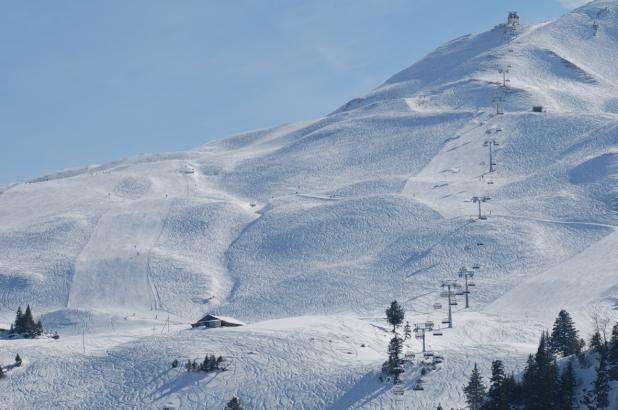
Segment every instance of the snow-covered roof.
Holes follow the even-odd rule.
[[[203,317],[200,321],[204,321],[204,319],[208,318],[208,317],[227,322],[228,323],[240,325],[245,325],[247,324],[232,317],[208,314]]]

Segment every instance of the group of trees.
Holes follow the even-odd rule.
[[[233,397],[226,405],[224,409],[225,410],[241,410],[243,409],[241,405],[240,401],[237,397]]]
[[[586,362],[585,342],[579,338],[578,333],[568,312],[562,310],[555,321],[551,334],[544,332],[541,337],[536,354],[529,356],[521,381],[517,380],[513,374],[506,376],[501,360],[492,361],[492,373],[489,389],[485,386],[476,363],[468,383],[464,388],[467,403],[472,410],[508,410],[514,408],[521,408],[528,410],[573,409],[577,407],[577,379],[571,357],[561,371],[557,358],[573,356],[578,358],[581,364]],[[609,380],[618,380],[618,323],[612,328],[611,340],[605,340],[599,329],[595,332],[590,342],[590,349],[588,353],[597,355],[599,364],[596,368],[596,378],[590,391],[586,391],[581,403],[591,409],[609,409]]]
[[[31,338],[42,335],[43,331],[43,327],[40,320],[35,323],[31,309],[28,304],[25,313],[22,313],[21,305],[17,310],[15,321],[11,326],[10,331],[11,334],[19,334],[25,337]]]
[[[213,355],[206,355],[203,362],[199,363],[195,360],[188,360],[185,366],[185,369],[190,372],[196,372],[200,371],[205,372],[211,372],[215,371],[222,370],[223,356],[216,357]],[[172,363],[172,367],[177,367],[178,363],[176,360]]]
[[[19,354],[17,354],[15,358],[14,367],[21,367],[22,363],[22,360]],[[0,365],[0,379],[6,377],[2,365]],[[10,369],[10,366],[9,367]]]

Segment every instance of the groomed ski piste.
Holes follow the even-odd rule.
[[[554,21],[518,27],[499,24],[489,31],[452,40],[362,98],[352,100],[324,118],[237,135],[184,152],[142,156],[51,175],[0,189],[0,322],[11,323],[17,306],[31,305],[47,330],[58,331],[61,339],[0,340],[0,363],[7,365],[18,352],[25,362],[0,381],[0,407],[15,409],[203,408],[220,409],[236,394],[247,409],[425,409],[465,407],[463,388],[476,361],[487,379],[491,360],[504,359],[506,371],[522,371],[527,355],[535,351],[541,331],[550,327],[560,308],[570,312],[583,337],[591,335],[593,315],[601,313],[617,319],[618,296],[618,4],[614,1],[595,1]],[[448,302],[440,296],[442,280],[457,279],[460,268],[477,266],[468,310],[459,295],[453,310],[453,328],[444,328],[442,336],[427,335],[428,349],[445,358],[433,371],[422,377],[424,390],[416,390],[420,365],[409,363],[403,376],[403,394],[395,394],[393,384],[378,380],[391,332],[383,312],[394,298],[403,304],[409,323],[443,322]],[[181,364],[211,353],[227,358],[227,370],[214,373],[188,373]],[[248,324],[237,328],[193,329],[189,325],[207,313],[234,317]],[[412,337],[404,350],[422,358],[420,341]],[[481,220],[473,198],[491,198],[481,203]],[[180,368],[171,369],[173,359],[181,360]],[[618,404],[617,388],[610,399]]]

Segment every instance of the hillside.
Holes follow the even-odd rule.
[[[6,341],[0,360],[8,361],[18,350],[29,364],[7,378],[11,388],[0,393],[0,401],[18,408],[40,408],[51,402],[55,408],[108,408],[113,405],[161,408],[167,401],[181,408],[219,408],[235,393],[251,408],[402,408],[402,402],[376,379],[389,342],[382,313],[392,299],[403,301],[410,321],[441,320],[446,312],[431,309],[439,299],[440,280],[456,278],[461,266],[479,265],[470,309],[455,312],[455,328],[431,339],[432,348],[445,353],[447,360],[423,392],[411,391],[414,376],[409,373],[404,401],[420,409],[462,405],[461,386],[473,363],[503,357],[513,366],[534,349],[541,328],[549,325],[561,307],[569,310],[584,333],[591,331],[590,315],[603,309],[613,315],[618,304],[618,92],[618,4],[614,1],[595,1],[554,21],[513,28],[504,25],[451,41],[364,96],[351,101],[320,119],[237,135],[184,152],[138,156],[103,165],[57,173],[6,188],[0,194],[0,322],[10,322],[18,305],[32,304],[46,327],[63,333],[61,340]],[[202,356],[211,350],[234,358],[234,371],[213,378],[178,375],[168,369],[173,357]],[[233,316],[251,324],[241,328],[189,332],[188,324],[207,312]],[[486,219],[479,220],[474,195],[492,198],[481,206]],[[495,140],[495,172],[490,172],[488,140]],[[53,387],[36,382],[43,375],[54,378]],[[544,113],[532,112],[532,106],[543,106]]]

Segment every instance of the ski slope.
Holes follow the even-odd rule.
[[[512,371],[535,349],[539,334],[563,307],[571,312],[584,335],[591,330],[591,315],[600,310],[615,318],[618,299],[618,89],[618,4],[613,1],[595,1],[556,20],[512,29],[502,26],[451,41],[364,96],[350,101],[324,118],[236,135],[183,152],[141,156],[54,174],[6,187],[0,194],[0,322],[10,322],[18,305],[32,304],[47,328],[60,331],[61,340],[1,340],[0,361],[9,362],[18,350],[26,362],[24,368],[10,371],[0,401],[14,408],[86,408],[133,407],[221,408],[236,393],[249,408],[357,409],[462,407],[462,386],[472,365],[503,357]],[[461,266],[479,265],[470,309],[464,310],[461,299],[455,313],[455,326],[429,342],[447,361],[427,377],[425,391],[412,391],[420,368],[412,366],[404,374],[405,395],[399,397],[377,379],[390,334],[383,319],[384,309],[394,298],[404,303],[410,322],[441,321],[447,313],[431,308],[440,298],[440,281],[455,278]],[[210,377],[168,368],[173,358],[198,358],[211,351],[232,358],[231,370]],[[251,324],[241,328],[192,331],[187,326],[206,312],[232,316]],[[484,143],[493,138],[498,144],[493,155],[496,171],[489,173],[489,149]],[[486,219],[478,220],[474,195],[492,198],[481,206]],[[509,67],[507,88],[498,69]],[[408,349],[418,352],[421,346],[413,340]],[[501,98],[502,115],[497,115],[496,98]],[[41,377],[53,379],[54,384],[40,384]],[[544,113],[531,112],[539,104]]]

